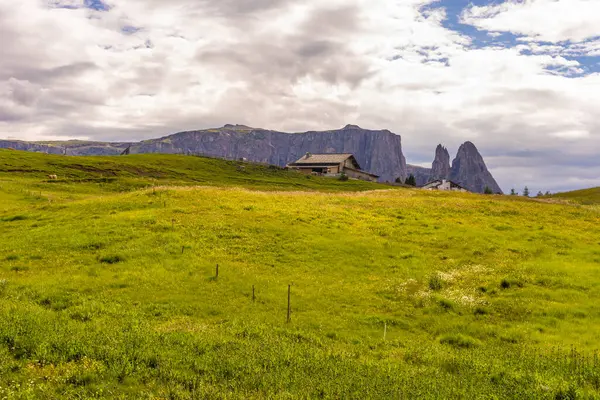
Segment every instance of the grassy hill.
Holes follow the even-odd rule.
[[[256,398],[546,398],[551,399],[600,398],[600,361],[596,352],[600,330],[600,210],[593,206],[553,204],[516,197],[442,193],[403,189],[377,190],[386,186],[303,177],[277,169],[191,157],[146,155],[126,157],[74,158],[5,151],[0,152],[0,399],[43,398],[251,399]],[[291,322],[286,322],[288,287],[291,283]],[[47,174],[59,174],[59,182],[46,180]]]
[[[559,199],[582,204],[587,205],[596,204],[600,204],[600,187],[596,187],[598,188],[593,188],[561,193],[554,194],[550,196],[544,196],[547,198]]]

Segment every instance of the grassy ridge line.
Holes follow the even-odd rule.
[[[592,188],[561,193],[557,193],[550,196],[544,196],[544,198],[556,199],[570,201],[576,203],[587,205],[595,205],[600,204],[600,187],[595,187],[597,188]]]
[[[123,156],[89,156],[83,157],[50,155],[6,150],[0,150],[0,179],[13,179],[17,177],[25,179],[46,179],[47,175],[56,174],[59,178],[58,184],[65,183],[69,184],[75,181],[112,185],[116,188],[133,188],[151,185],[199,185],[248,187],[263,190],[277,190],[281,189],[298,190],[341,191],[358,191],[380,189],[382,185],[373,183],[353,180],[346,182],[320,177],[307,177],[292,171],[286,171],[277,167],[241,162],[202,157],[174,155],[150,154]]]

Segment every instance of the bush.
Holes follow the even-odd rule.
[[[441,277],[437,274],[433,275],[429,278],[429,288],[433,291],[438,291],[442,289],[443,287],[443,281]]]
[[[454,309],[454,302],[453,304],[450,300],[444,299],[440,299],[438,302],[439,305],[445,310],[449,311]]]
[[[505,279],[503,279],[500,284],[501,288],[504,289],[509,289],[511,286],[511,282],[509,280]]]
[[[447,344],[453,347],[458,348],[472,348],[477,346],[478,342],[473,338],[465,335],[459,334],[453,335],[446,335],[440,338],[440,344]]]
[[[476,307],[474,311],[474,314],[477,315],[487,315],[488,313],[488,312],[485,308],[481,307]]]
[[[340,180],[338,181],[348,181],[349,179],[347,175],[343,173],[342,173],[338,179]]]
[[[99,258],[100,263],[107,264],[116,264],[125,261],[125,258],[119,255],[107,255],[109,256],[104,256]]]

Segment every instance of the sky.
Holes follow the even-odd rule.
[[[533,191],[560,191],[600,185],[600,0],[438,0],[0,0],[0,137],[27,140],[77,139],[126,141],[148,139],[182,131],[222,126],[228,123],[293,132],[336,129],[352,123],[368,129],[388,129],[402,136],[404,152],[409,164],[430,165],[438,142],[448,147],[453,157],[462,142],[474,141],[503,190],[529,188]]]

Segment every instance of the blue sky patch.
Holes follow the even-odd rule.
[[[481,30],[471,25],[461,23],[461,15],[465,9],[471,6],[487,6],[500,4],[504,1],[482,0],[440,0],[421,8],[421,13],[441,8],[446,10],[446,19],[441,24],[447,29],[457,32],[471,40],[471,47],[475,49],[490,47],[515,48],[520,45],[526,45],[529,43],[518,39],[526,36],[507,32],[489,32],[485,30]],[[548,68],[549,72],[559,73],[565,76],[575,77],[600,72],[600,56],[587,56],[581,52],[577,54],[576,50],[579,45],[598,40],[598,36],[579,43],[563,42],[564,43],[530,42],[539,46],[558,46],[562,50],[549,52],[539,51],[535,52],[526,50],[520,52],[525,55],[537,55],[546,54],[554,56],[560,55],[566,59],[579,62],[579,73],[568,68],[552,66]]]

